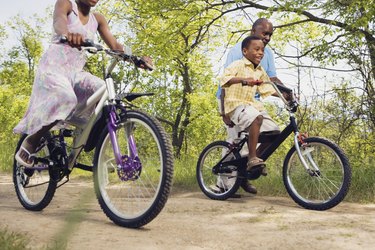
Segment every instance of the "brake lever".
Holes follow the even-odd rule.
[[[81,45],[80,49],[82,50],[86,50],[91,53],[95,53],[99,51],[103,51],[104,49],[104,47],[99,44],[94,43],[94,41],[90,39],[85,39],[83,43]],[[68,38],[65,36],[61,36],[59,40],[60,43],[68,43]]]
[[[134,61],[136,66],[144,69],[147,70],[151,71],[154,70],[154,66],[148,63],[141,58],[136,58]]]

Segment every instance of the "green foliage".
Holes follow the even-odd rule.
[[[172,141],[176,151],[176,155],[180,156],[181,151],[189,152],[187,142],[196,140],[192,137],[188,137],[194,129],[190,129],[196,113],[206,115],[207,106],[201,106],[199,101],[192,102],[197,96],[210,99],[214,103],[214,88],[209,86],[213,86],[210,60],[203,51],[208,47],[204,47],[209,41],[215,43],[216,39],[221,38],[219,33],[211,32],[209,37],[208,31],[213,22],[219,26],[220,20],[212,21],[220,13],[215,10],[207,9],[204,1],[162,1],[150,3],[149,1],[128,1],[126,6],[117,3],[116,8],[121,10],[116,19],[127,19],[134,34],[133,39],[124,39],[133,41],[133,50],[152,56],[157,69],[152,74],[153,80],[143,78],[143,83],[137,82],[136,86],[129,87],[130,89],[154,92],[161,99],[144,101],[142,106],[147,107],[163,121],[172,135]],[[209,108],[217,109],[211,103]],[[207,94],[207,90],[213,91]]]

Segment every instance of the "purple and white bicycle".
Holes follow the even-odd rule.
[[[111,73],[120,61],[124,61],[147,68],[147,64],[137,57],[106,49],[100,45],[87,41],[81,48],[92,53],[103,51],[112,58],[105,74],[105,84],[89,98],[85,108],[95,107],[94,111],[88,122],[83,124],[71,122],[72,129],[61,129],[50,133],[42,138],[36,152],[36,157],[34,166],[30,168],[20,165],[14,160],[13,180],[18,199],[24,208],[33,211],[39,211],[47,207],[52,199],[57,188],[69,181],[69,175],[73,169],[77,168],[93,172],[95,192],[99,203],[105,214],[116,224],[124,227],[137,228],[147,224],[159,214],[167,201],[171,186],[173,174],[173,161],[172,148],[169,138],[160,123],[154,118],[142,111],[136,110],[131,103],[134,99],[151,94],[124,93],[116,94],[114,83]],[[77,158],[82,151],[89,152],[95,150],[92,167],[77,162]],[[17,145],[16,153],[22,142],[27,135],[23,135]],[[68,136],[73,138],[71,145],[65,141]]]

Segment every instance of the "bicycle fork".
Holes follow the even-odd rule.
[[[315,175],[320,173],[320,170],[311,155],[311,152],[315,149],[311,148],[305,148],[302,153],[301,147],[302,148],[304,148],[306,143],[303,140],[303,135],[302,135],[297,131],[296,130],[294,138],[294,142],[297,154],[302,164],[305,169],[311,176],[315,176]],[[308,163],[304,158],[307,157]],[[313,171],[310,167],[310,164],[313,168]]]
[[[126,155],[127,152],[123,152],[124,154],[122,154],[116,134],[117,128],[118,130],[119,118],[115,111],[115,107],[111,106],[110,108],[107,126],[114,154],[115,161],[117,166],[117,170],[119,177],[123,180],[134,180],[139,176],[142,166],[138,156],[135,140],[132,132],[134,128],[133,124],[131,123],[125,125],[125,134],[127,141],[128,147],[128,155]]]

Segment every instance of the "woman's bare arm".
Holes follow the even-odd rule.
[[[122,45],[116,41],[118,40],[114,37],[109,28],[109,26],[104,16],[98,13],[94,13],[95,16],[98,23],[98,30],[101,37],[110,49],[115,50],[123,51],[124,49],[123,45]]]

